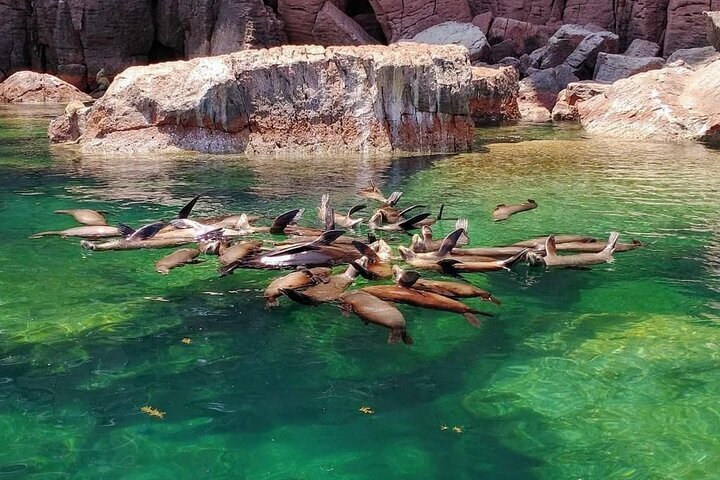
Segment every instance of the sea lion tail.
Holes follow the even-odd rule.
[[[200,195],[196,195],[196,196],[192,198],[189,202],[182,207],[178,214],[177,219],[184,219],[188,218],[192,210],[200,197]]]
[[[612,232],[609,237],[607,246],[605,247],[604,252],[610,254],[614,252],[618,242],[619,238],[619,234],[616,232]]]

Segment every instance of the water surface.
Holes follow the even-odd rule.
[[[48,109],[0,109],[0,438],[0,478],[71,479],[270,479],[485,478],[502,479],[635,478],[639,479],[716,478],[720,469],[720,382],[717,375],[720,339],[720,152],[695,144],[637,143],[588,138],[574,127],[505,127],[478,131],[476,153],[394,158],[253,158],[189,154],[178,157],[85,158],[68,148],[48,148],[45,131]],[[301,307],[282,300],[280,308],[264,311],[261,292],[277,272],[244,271],[219,279],[214,259],[158,276],[152,265],[168,251],[87,252],[76,239],[27,239],[34,232],[72,227],[72,218],[51,213],[56,209],[85,207],[106,211],[110,219],[134,225],[171,216],[194,194],[203,193],[198,213],[249,212],[271,215],[298,205],[308,207],[305,224],[314,222],[314,207],[322,192],[330,192],[337,207],[356,204],[356,191],[374,177],[385,191],[403,190],[403,203],[446,204],[447,217],[468,216],[473,245],[494,245],[552,233],[580,233],[606,237],[612,230],[647,243],[645,248],[617,255],[616,262],[583,270],[546,271],[520,266],[512,271],[467,277],[504,301],[500,308],[467,301],[497,314],[475,330],[460,316],[402,306],[415,346],[386,345],[387,331],[342,316],[336,306]],[[497,203],[522,201],[532,197],[541,207],[496,224],[489,214]],[[163,421],[139,412],[145,404],[167,412]],[[451,231],[453,221],[436,226],[438,236]],[[357,411],[371,405],[374,416]]]

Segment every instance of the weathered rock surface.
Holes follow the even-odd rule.
[[[87,116],[86,127],[78,141],[84,151],[118,152],[195,150],[210,152],[272,153],[287,150],[318,152],[385,150],[440,151],[466,150],[470,148],[473,134],[469,105],[472,91],[470,66],[465,48],[453,45],[437,46],[403,43],[398,45],[353,47],[287,46],[263,50],[247,50],[228,55],[131,68],[118,75],[103,98],[97,101]]]
[[[454,21],[464,23],[470,22],[473,18],[467,0],[369,0],[388,41],[393,43],[403,39],[411,38],[418,33],[434,25],[447,21]]]
[[[574,121],[579,120],[578,104],[596,96],[604,92],[609,88],[610,84],[601,83],[589,80],[569,83],[567,87],[558,94],[557,100],[552,112],[552,121]]]
[[[48,137],[55,143],[75,142],[86,128],[87,115],[91,109],[86,107],[77,111],[72,114],[66,114],[58,116],[50,122],[48,130]]]
[[[518,102],[522,118],[529,121],[540,122],[546,122],[551,120],[551,112],[556,102],[558,95],[568,84],[579,80],[573,73],[572,69],[568,66],[563,64],[556,67],[537,71],[520,81]]]
[[[706,46],[708,42],[706,31],[706,18],[702,16],[703,11],[720,9],[720,1],[716,0],[670,0],[667,9],[667,27],[664,39],[664,54],[668,55],[680,48],[689,48]]]
[[[285,31],[290,42],[294,44],[313,44],[315,40],[313,33],[313,28],[316,22],[317,16],[325,4],[327,0],[278,0],[278,12],[285,26]],[[333,0],[333,4],[338,7],[340,0]]]
[[[0,103],[67,103],[74,100],[85,102],[93,100],[90,96],[82,92],[75,87],[51,75],[26,71],[22,71],[9,76],[0,86]]]
[[[534,25],[530,23],[508,18],[498,17],[493,20],[487,35],[489,42],[493,44],[509,41],[513,47],[511,56],[519,56],[525,53],[529,53],[540,47],[544,46],[555,31],[553,27]],[[479,16],[473,20],[474,23]]]
[[[716,49],[714,50],[720,51],[720,11],[712,12],[708,11],[703,13],[706,17],[706,34],[708,43]],[[720,2],[718,6],[720,9]]]
[[[560,27],[548,40],[547,47],[539,64],[539,68],[549,68],[557,66],[565,62],[567,58],[571,55],[584,39],[595,32],[595,29],[591,29],[584,26],[572,24],[567,24]]]
[[[365,45],[378,44],[379,42],[368,33],[358,24],[330,2],[325,2],[325,4],[318,14],[312,32],[316,43],[324,46],[339,45]]]
[[[680,60],[684,62],[688,66],[695,69],[702,67],[719,59],[720,59],[720,53],[711,46],[703,47],[676,50],[671,56],[666,59],[666,64],[670,64]]]
[[[489,44],[484,34],[480,28],[471,23],[463,23],[448,21],[431,27],[415,35],[412,39],[413,42],[435,45],[443,45],[454,44],[464,46],[469,52],[471,62],[485,59],[489,56],[490,50]]]
[[[488,11],[480,14],[474,17],[471,22],[480,28],[487,37],[490,29],[491,24],[493,23],[494,17],[493,13]]]
[[[665,62],[664,59],[657,57],[629,57],[622,55],[615,54],[599,53],[593,78],[597,81],[611,83],[623,78],[626,78],[633,75],[650,70],[662,68]]]
[[[501,67],[497,68],[485,67],[472,67],[472,91],[469,105],[471,114],[476,126],[495,122],[515,120],[521,118],[518,105],[519,75],[515,67]]]
[[[720,61],[716,61],[698,70],[679,65],[673,65],[660,69],[641,73],[614,83],[602,94],[578,104],[578,109],[582,124],[588,132],[637,139],[679,140],[684,139],[720,142]]]
[[[601,52],[610,53],[617,53],[619,46],[619,37],[611,32],[604,31],[589,34],[582,40],[571,54],[565,59],[564,63],[572,68],[574,74],[580,78],[587,79],[592,78],[595,68],[598,54]]]
[[[661,47],[657,43],[641,39],[634,39],[624,53],[625,56],[636,57],[657,57],[661,51]],[[609,53],[615,53],[614,51]]]
[[[195,27],[196,19],[186,11],[182,20],[190,26],[185,31],[186,36],[191,35],[199,43],[195,49],[186,52],[186,57],[191,58],[201,56],[226,54],[249,48],[270,47],[287,43],[287,38],[283,29],[283,24],[275,15],[271,9],[264,4],[262,0],[218,0],[212,4],[213,8],[206,19],[211,21]],[[204,31],[210,39],[209,52],[199,34]],[[192,0],[179,0],[180,4],[184,3],[186,8],[188,3],[193,4]]]

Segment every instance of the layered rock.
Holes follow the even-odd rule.
[[[702,12],[706,17],[706,34],[708,43],[720,52],[720,12],[708,12]],[[720,7],[720,4],[717,6]]]
[[[436,45],[443,45],[452,44],[461,45],[468,49],[471,61],[477,61],[485,59],[489,56],[490,50],[489,44],[484,34],[480,28],[471,23],[462,23],[452,21],[439,24],[429,28],[415,35],[412,39],[412,42]]]
[[[14,68],[21,67],[28,67],[29,47],[26,40],[28,37],[28,20],[31,12],[30,3],[26,0],[10,3],[0,2],[0,46],[0,81],[11,73]]]
[[[720,142],[720,60],[696,70],[680,65],[673,65],[660,69],[641,73],[614,83],[602,94],[577,105],[582,124],[588,132],[637,139],[679,140],[684,139]]]
[[[84,102],[93,100],[90,96],[82,92],[75,87],[51,75],[26,71],[22,71],[9,76],[0,86],[0,103],[67,103],[75,100]]]
[[[597,62],[597,58],[600,53],[617,53],[619,46],[619,37],[611,32],[603,31],[589,34],[583,39],[569,56],[565,59],[564,64],[570,66],[577,77],[586,79],[592,78]]]
[[[579,120],[580,117],[578,109],[578,104],[603,93],[610,87],[610,84],[601,83],[589,80],[569,83],[566,88],[559,93],[557,99],[556,103],[552,111],[552,121],[572,121]]]
[[[702,47],[707,45],[706,18],[702,16],[703,11],[720,9],[720,2],[716,0],[670,0],[667,9],[667,27],[664,39],[664,54],[668,55],[680,48]]]
[[[248,50],[228,55],[130,68],[117,77],[102,99],[98,100],[88,114],[85,129],[78,140],[83,150],[108,152],[194,150],[212,152],[271,153],[286,150],[314,152],[387,150],[438,151],[466,150],[470,148],[473,134],[469,103],[472,92],[471,71],[466,49],[458,46],[432,46],[407,43],[388,47],[378,46],[353,47],[287,46],[264,50]]]
[[[285,25],[285,31],[290,42],[294,44],[311,44],[315,43],[315,38],[313,32],[313,28],[316,24],[317,16],[324,6],[327,0],[278,0],[278,12]],[[332,2],[336,7],[340,4],[340,0],[333,0]]]
[[[510,67],[489,68],[485,67],[472,67],[472,91],[469,106],[471,115],[476,126],[498,122],[515,120],[520,118],[518,103],[519,84],[518,86],[519,75],[516,68]]]
[[[365,45],[378,44],[379,42],[365,31],[362,27],[331,3],[327,1],[317,16],[315,24],[312,31],[316,43],[327,46],[334,45]]]
[[[568,84],[579,80],[573,73],[572,69],[568,66],[563,64],[553,68],[537,71],[520,81],[518,102],[522,118],[529,121],[544,122],[551,120],[551,112],[556,102],[558,95]]]
[[[402,39],[407,39],[432,26],[447,21],[454,21],[464,23],[470,22],[473,18],[467,0],[369,0],[386,37],[389,42],[396,42]]]
[[[595,72],[593,78],[597,81],[611,83],[623,78],[626,78],[633,75],[650,70],[662,68],[665,62],[664,59],[657,57],[630,57],[623,55],[600,53],[597,58]]]
[[[676,50],[672,55],[667,58],[666,63],[669,64],[679,61],[681,61],[692,68],[699,68],[720,59],[720,52],[711,46],[707,47],[700,47],[688,49],[684,49]]]

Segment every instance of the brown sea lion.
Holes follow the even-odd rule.
[[[148,249],[169,248],[181,246],[188,244],[197,242],[196,238],[189,236],[184,239],[174,238],[170,239],[160,238],[152,238],[144,240],[128,240],[123,238],[102,242],[92,242],[85,240],[81,241],[81,246],[87,249],[97,251],[110,251],[125,250]]]
[[[556,247],[553,234],[548,237],[545,244],[545,257],[533,253],[528,256],[529,261],[531,265],[544,265],[547,267],[578,267],[605,263],[613,261],[613,253],[619,237],[618,233],[612,232],[604,249],[597,253],[584,253],[572,255],[557,255]]]
[[[389,303],[382,300],[371,294],[360,291],[355,291],[342,294],[339,299],[341,303],[341,309],[345,312],[353,312],[366,324],[371,323],[391,329],[388,338],[388,344],[396,344],[401,341],[406,344],[413,344],[413,340],[407,331],[404,317],[400,311]]]
[[[410,247],[410,250],[416,253],[424,253],[436,251],[439,249],[442,244],[443,240],[434,240],[432,230],[430,226],[424,225],[421,229],[421,235],[413,235]],[[456,221],[455,229],[463,229],[463,233],[457,241],[457,245],[465,245],[469,244],[469,237],[467,232],[468,220],[461,218]]]
[[[475,314],[488,316],[492,316],[492,314],[476,310],[463,303],[445,296],[430,292],[421,291],[402,287],[398,285],[385,285],[381,286],[370,286],[360,289],[383,300],[392,302],[403,303],[420,307],[457,313],[462,314],[471,325],[479,327],[480,323]]]
[[[607,242],[575,242],[557,243],[556,241],[556,251],[586,253],[598,253],[604,250],[608,246]],[[642,242],[633,239],[631,243],[622,243],[618,242],[615,246],[614,253],[632,250],[642,246]]]
[[[353,246],[362,254],[366,261],[362,263],[356,262],[350,262],[359,272],[365,278],[371,280],[390,278],[392,277],[392,268],[389,262],[391,258],[391,250],[388,244],[381,239],[372,246],[363,243],[358,241],[353,241]]]
[[[288,274],[273,280],[265,290],[264,295],[266,302],[266,308],[274,307],[278,305],[278,299],[282,294],[282,289],[293,290],[320,283],[327,282],[329,277],[332,273],[332,269],[327,267],[317,267],[309,269],[305,269]]]
[[[338,300],[348,286],[354,282],[358,272],[351,264],[343,273],[331,276],[324,282],[320,282],[302,289],[302,290],[283,288],[279,288],[280,291],[294,301],[301,304],[314,306],[319,304]]]
[[[375,229],[387,231],[406,231],[420,227],[416,224],[430,216],[430,213],[423,213],[415,216],[407,220],[402,220],[395,223],[389,223],[382,211],[377,211],[368,221],[368,225],[371,229],[375,230]]]
[[[118,227],[104,226],[80,226],[58,231],[46,231],[33,234],[30,238],[37,238],[48,235],[58,235],[66,237],[78,237],[94,239],[95,238],[102,238],[117,237],[122,235],[120,230]]]
[[[368,187],[364,187],[358,191],[359,195],[369,199],[376,200],[385,203],[387,202],[387,199],[382,192],[376,185],[373,180],[370,180]]]
[[[219,251],[219,262],[221,266],[231,265],[229,264],[240,261],[249,255],[260,250],[262,242],[255,240],[251,241],[242,241],[225,247],[221,245]]]
[[[190,263],[195,262],[200,252],[200,250],[192,248],[181,248],[159,260],[155,265],[155,270],[159,273],[164,274],[168,274],[171,269]]]
[[[75,100],[68,103],[65,108],[65,113],[67,117],[73,117],[80,110],[84,108],[85,108],[85,104],[83,102],[76,100]]]
[[[520,212],[534,209],[538,207],[538,205],[533,199],[528,199],[527,203],[518,204],[510,205],[501,204],[496,207],[492,214],[494,221],[500,221],[508,219],[512,215]]]
[[[490,301],[500,306],[501,302],[487,291],[468,283],[455,282],[431,280],[422,278],[417,272],[403,270],[397,266],[393,266],[393,275],[398,284],[403,287],[435,293],[452,298],[471,298],[478,297],[485,301]]]
[[[72,209],[70,210],[56,210],[54,214],[65,214],[70,215],[79,223],[90,226],[103,226],[107,225],[107,221],[103,215],[99,212],[91,209]]]
[[[555,242],[556,244],[572,242],[577,242],[588,243],[595,242],[598,240],[593,237],[578,235],[555,235]],[[548,236],[544,236],[514,243],[511,246],[527,247],[532,248],[543,247]]]
[[[364,204],[356,205],[351,208],[346,215],[336,213],[331,209],[329,195],[324,193],[321,198],[321,203],[318,211],[318,215],[321,222],[325,223],[327,229],[329,222],[328,215],[332,215],[332,219],[333,227],[328,229],[334,229],[335,226],[343,228],[352,228],[361,223],[364,219],[360,218],[352,218],[353,214],[367,207]]]
[[[516,255],[503,260],[483,261],[465,261],[454,258],[449,258],[443,259],[437,262],[441,270],[445,273],[453,275],[457,275],[461,273],[486,272],[502,270],[508,270],[517,263],[525,259],[530,249],[524,249]]]

